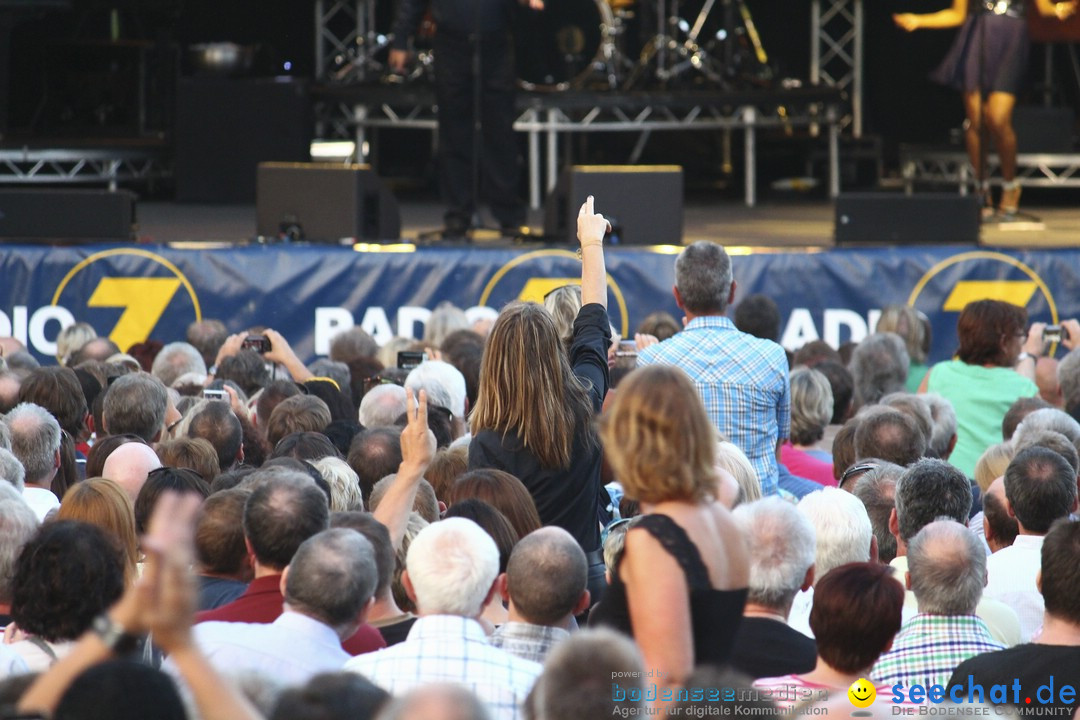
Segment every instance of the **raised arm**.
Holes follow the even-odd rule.
[[[402,461],[394,481],[390,486],[373,514],[376,519],[388,528],[392,544],[396,552],[400,547],[415,500],[418,486],[435,453],[436,441],[428,426],[427,415],[427,399],[425,390],[420,390],[418,398],[414,400],[412,390],[406,388],[407,424],[401,436]]]
[[[577,235],[580,244],[582,263],[582,305],[594,303],[607,307],[607,280],[603,246],[604,235],[612,228],[603,215],[594,212],[594,198],[590,195],[580,209],[577,224]]]
[[[920,29],[941,29],[961,26],[968,15],[968,0],[954,0],[951,7],[937,12],[924,14],[904,13],[893,15],[894,22],[903,29],[909,31]]]
[[[1063,21],[1076,13],[1078,8],[1078,4],[1077,0],[1071,0],[1064,2],[1054,2],[1054,0],[1035,0],[1035,8],[1040,16],[1048,18],[1056,18]]]

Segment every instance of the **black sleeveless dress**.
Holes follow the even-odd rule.
[[[679,564],[685,575],[689,592],[695,665],[724,663],[728,660],[746,600],[747,590],[718,590],[711,587],[707,569],[698,550],[681,526],[668,516],[660,514],[650,514],[642,517],[634,527],[643,529],[653,536]],[[602,602],[591,611],[589,625],[608,626],[632,636],[633,632],[628,605],[626,588],[617,570],[622,559],[620,555],[610,585],[604,595]]]

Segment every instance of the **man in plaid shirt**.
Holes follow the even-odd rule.
[[[790,389],[786,353],[777,343],[739,332],[725,314],[736,290],[730,259],[723,247],[703,240],[686,247],[675,261],[675,301],[685,314],[685,330],[662,342],[645,348],[638,355],[638,366],[659,363],[678,366],[688,374],[698,389],[712,423],[750,459],[760,481],[763,494],[767,496],[776,492],[779,474],[779,447],[788,436],[790,421]]]
[[[881,656],[872,671],[871,677],[877,685],[903,685],[904,689],[917,684],[926,687],[937,685],[945,686],[957,665],[973,656],[1005,648],[993,638],[983,621],[974,613],[984,587],[986,575],[986,555],[977,538],[964,526],[952,520],[940,520],[928,524],[914,536],[908,546],[908,567],[906,581],[918,601],[919,613],[905,623],[895,638],[892,649]]]

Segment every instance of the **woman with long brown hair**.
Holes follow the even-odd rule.
[[[473,437],[469,450],[469,469],[492,468],[503,470],[520,479],[534,499],[541,523],[563,527],[575,537],[586,553],[590,564],[590,589],[596,598],[603,589],[603,561],[599,527],[607,500],[601,478],[601,448],[591,423],[608,389],[607,349],[610,341],[603,239],[609,225],[602,215],[594,213],[591,195],[578,213],[578,232],[582,261],[582,307],[577,316],[569,352],[564,349],[552,317],[542,306],[534,303],[515,303],[502,310],[490,333],[482,359],[478,397],[470,421]]]

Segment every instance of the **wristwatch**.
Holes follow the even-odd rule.
[[[139,638],[127,632],[123,626],[114,620],[106,612],[95,617],[90,629],[97,635],[105,646],[116,654],[126,654],[132,652],[137,646]]]
[[[1016,363],[1018,364],[1023,361],[1029,359],[1036,360],[1035,356],[1025,351],[1020,353],[1017,357]]]

